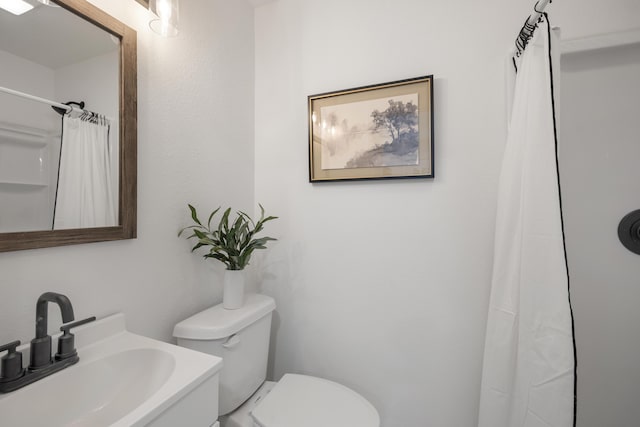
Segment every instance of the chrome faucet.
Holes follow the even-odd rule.
[[[39,296],[36,307],[36,336],[30,343],[30,362],[28,368],[24,369],[22,365],[22,352],[17,350],[21,341],[15,341],[0,347],[0,352],[7,351],[6,355],[0,359],[0,393],[10,392],[32,383],[78,362],[79,358],[74,345],[74,335],[70,332],[71,328],[96,320],[96,318],[92,317],[71,323],[74,319],[73,309],[70,300],[64,295],[52,292],[47,292]],[[58,339],[58,350],[53,359],[51,352],[52,343],[51,338],[47,333],[48,329],[48,302],[56,303],[61,310],[63,325],[60,329],[63,333]]]

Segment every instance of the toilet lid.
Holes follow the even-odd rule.
[[[252,412],[252,416],[260,427],[379,427],[380,421],[376,409],[364,398],[350,389],[337,383],[323,379],[304,375],[286,374],[282,378],[268,395],[262,400]]]

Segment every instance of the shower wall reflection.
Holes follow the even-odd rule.
[[[85,109],[107,116],[110,120],[106,150],[110,152],[108,191],[114,191],[115,211],[109,214],[111,221],[82,225],[76,222],[60,221],[55,229],[117,225],[118,158],[119,74],[120,47],[118,39],[60,7],[47,7],[33,0],[34,9],[18,17],[0,8],[0,86],[57,102],[85,101]],[[60,160],[62,129],[62,117],[48,105],[0,92],[0,233],[8,232],[52,230],[59,177],[59,164],[72,164]],[[87,167],[86,156],[79,156],[75,167]],[[93,197],[87,193],[82,197]]]

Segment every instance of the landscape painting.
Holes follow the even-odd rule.
[[[324,107],[319,110],[322,122],[318,127],[318,131],[322,137],[322,169],[334,169],[414,165],[418,164],[418,114],[417,105],[418,95],[414,93],[393,98],[386,98]]]
[[[318,95],[309,97],[310,163],[310,181],[399,177],[433,177],[432,76]]]

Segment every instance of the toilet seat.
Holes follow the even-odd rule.
[[[378,414],[374,407],[364,398],[350,389],[340,384],[327,380],[311,376],[292,374],[286,374],[282,378],[266,397],[258,404],[251,414],[257,427],[379,427],[380,423]]]

